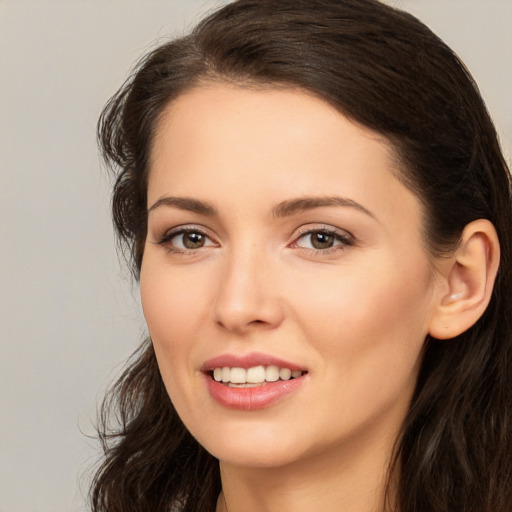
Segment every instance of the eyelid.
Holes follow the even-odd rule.
[[[315,254],[326,254],[344,249],[348,247],[356,245],[356,238],[347,230],[324,224],[308,224],[299,227],[294,233],[292,242],[288,244],[288,247]],[[196,254],[201,251],[212,247],[219,247],[219,244],[206,228],[200,225],[194,224],[185,224],[176,226],[166,230],[160,235],[156,236],[157,240],[152,242],[153,244],[165,247],[171,253],[187,255],[188,254]],[[320,249],[299,246],[298,242],[301,238],[316,233],[325,233],[334,236],[339,243],[331,247]],[[170,243],[173,238],[185,233],[195,232],[202,235],[212,243],[194,249],[180,248]]]
[[[309,223],[297,228],[297,229],[292,236],[296,239],[306,234],[317,232],[324,232],[341,236],[345,238],[355,240],[354,235],[345,229],[338,228],[331,225],[325,224],[313,224]]]
[[[351,233],[346,230],[323,224],[321,225],[315,225],[307,224],[309,225],[302,226],[294,233],[293,240],[289,246],[289,247],[296,248],[306,251],[312,252],[316,254],[327,254],[330,252],[341,250],[347,247],[356,245],[356,239]],[[324,233],[335,236],[337,240],[341,242],[341,243],[332,247],[324,249],[319,249],[302,247],[298,245],[298,241],[305,236],[313,234],[314,233]]]
[[[169,252],[179,254],[194,254],[203,249],[218,246],[218,242],[209,234],[207,229],[201,226],[193,224],[194,225],[181,225],[165,230],[162,234],[157,236],[157,240],[153,242],[153,244],[166,247]],[[199,233],[212,242],[211,244],[194,249],[184,249],[174,246],[170,243],[173,238],[185,233],[189,233],[192,232]]]

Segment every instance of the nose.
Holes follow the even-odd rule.
[[[253,246],[252,249],[232,255],[222,262],[223,269],[219,276],[218,287],[214,303],[214,312],[215,322],[220,326],[234,333],[243,334],[256,329],[271,329],[279,326],[284,318],[284,309],[282,300],[279,294],[279,286],[275,267],[269,259],[261,257]]]

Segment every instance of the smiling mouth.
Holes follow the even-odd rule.
[[[300,370],[292,370],[286,367],[281,368],[275,365],[266,366],[260,365],[248,368],[234,367],[217,367],[209,374],[215,381],[228,387],[236,387],[245,388],[256,387],[279,381],[286,381],[296,379],[301,377],[308,372]]]

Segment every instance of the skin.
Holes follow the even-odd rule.
[[[393,445],[409,405],[417,377],[424,342],[436,307],[447,292],[437,274],[422,239],[422,209],[416,197],[399,182],[392,150],[382,137],[352,122],[322,100],[297,90],[241,88],[220,84],[207,84],[187,92],[167,107],[155,134],[148,188],[148,232],[140,278],[143,308],[166,389],[185,425],[203,446],[220,460],[223,490],[217,509],[233,512],[311,510],[365,512],[381,510],[387,469]],[[221,354],[245,354],[257,351],[290,361],[309,371],[300,389],[268,407],[254,411],[233,410],[220,405],[209,395],[201,368],[206,360]],[[351,200],[347,204],[293,210],[275,216],[275,206],[305,197],[326,198],[335,196]],[[183,251],[184,235],[162,238],[179,226],[204,233],[204,246]],[[327,249],[313,249],[311,231],[327,229],[343,236]],[[168,197],[190,198],[206,203],[216,210],[215,215],[185,209],[183,204],[165,204]]]

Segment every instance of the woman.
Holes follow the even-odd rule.
[[[213,13],[189,35],[155,49],[108,104],[100,121],[100,141],[107,161],[119,169],[113,197],[114,222],[120,239],[130,251],[151,339],[142,346],[104,404],[102,439],[106,456],[93,484],[93,511],[270,511],[277,510],[506,512],[511,502],[511,432],[510,237],[511,217],[510,178],[490,118],[466,69],[445,45],[414,17],[373,0],[240,0]],[[108,427],[108,414],[115,411],[120,424]]]

